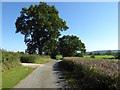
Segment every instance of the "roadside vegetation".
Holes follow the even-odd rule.
[[[52,60],[50,56],[42,55],[28,54],[21,53],[11,52],[3,50],[1,50],[2,54],[2,71],[9,70],[12,68],[19,66],[21,66],[21,63],[34,63],[43,64],[48,62]]]
[[[60,60],[64,58],[63,57],[62,55],[56,55],[56,60]]]
[[[13,87],[17,84],[24,78],[29,74],[32,72],[32,68],[31,68],[20,66],[12,68],[9,70],[5,70],[7,71],[2,72],[2,86],[3,90],[6,90],[6,88],[9,89]]]
[[[95,89],[93,90],[100,88],[98,89],[105,90],[118,90],[120,87],[120,83],[118,82],[120,79],[119,75],[118,74],[119,69],[118,64],[118,60],[104,59],[88,58],[71,57],[65,57],[63,61],[62,61],[60,65],[62,69],[63,73],[64,74],[68,84],[70,88],[74,89],[78,88],[80,90]]]
[[[9,89],[13,87],[18,83],[29,74],[33,71],[33,68],[27,67],[22,66],[21,63],[31,63],[44,64],[53,60],[53,59],[50,58],[50,56],[41,55],[40,57],[40,55],[26,54],[25,54],[21,52],[16,52],[18,53],[14,52],[10,52],[5,50],[0,50],[2,53],[2,88],[4,89],[8,88]]]
[[[32,63],[43,64],[53,60],[53,59],[50,58],[52,57],[45,55],[37,55],[33,54],[29,55],[30,54],[25,54],[20,57],[20,61],[23,63]]]

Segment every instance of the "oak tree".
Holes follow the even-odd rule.
[[[56,45],[58,43],[56,43],[61,31],[64,31],[68,29],[68,26],[67,26],[65,21],[59,17],[59,13],[55,6],[50,5],[52,6],[45,4],[47,3],[41,2],[37,5],[32,5],[28,8],[22,8],[22,12],[21,10],[20,15],[17,19],[15,24],[16,28],[16,33],[20,33],[19,32],[24,35],[24,41],[27,46],[27,52],[30,53],[36,53],[37,50],[39,54],[42,54],[42,52],[47,52],[45,53],[50,54],[57,48]]]
[[[78,38],[80,37],[75,36],[71,35],[73,36],[65,35],[67,36],[63,36],[62,38],[59,38],[59,48],[60,54],[62,54],[64,56],[75,56],[77,53],[77,51],[80,51],[82,55],[86,50],[85,48],[85,44]]]

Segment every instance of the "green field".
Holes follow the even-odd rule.
[[[112,55],[95,55],[94,54],[95,58],[103,59],[107,59],[114,58],[114,56]],[[84,55],[84,58],[90,58],[91,55]]]
[[[3,89],[7,88],[11,88],[15,86],[17,84],[24,78],[33,71],[32,70],[31,68],[28,68],[21,66],[18,67],[16,67],[9,70],[7,70],[3,72],[2,73],[2,87]]]

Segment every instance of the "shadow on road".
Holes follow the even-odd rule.
[[[58,81],[57,79],[57,82],[56,82],[59,87],[63,89],[68,88],[68,86],[66,82],[65,77],[64,77],[60,68],[60,62],[62,62],[62,60],[58,60],[58,62],[53,65],[53,71],[55,72],[53,72],[57,77]]]

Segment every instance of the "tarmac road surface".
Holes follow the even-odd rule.
[[[64,78],[61,72],[60,71],[58,65],[59,67],[59,62],[61,62],[61,60],[55,60],[57,61],[52,61],[46,64],[42,65],[37,65],[37,68],[30,74],[25,78],[18,83],[14,88],[61,88],[66,87],[65,79]],[[30,66],[29,64],[28,66]],[[33,64],[32,66],[34,66]]]

